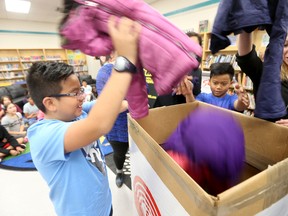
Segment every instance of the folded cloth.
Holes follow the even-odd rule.
[[[79,0],[74,0],[80,5],[70,12],[69,16],[60,28],[60,35],[64,38],[62,47],[68,49],[79,49],[84,53],[93,56],[102,56],[109,55],[114,48],[108,33],[107,21],[111,15],[119,17],[125,16],[140,23],[142,27],[139,40],[139,52],[138,57],[139,61],[137,65],[138,73],[134,77],[127,96],[130,114],[134,118],[142,118],[148,114],[148,98],[143,68],[149,71],[152,75],[155,89],[159,95],[167,94],[172,92],[172,88],[176,86],[187,73],[194,69],[198,68],[202,54],[202,49],[200,45],[192,40],[183,32],[169,21],[162,15],[143,1],[131,0],[93,0],[89,1]]]

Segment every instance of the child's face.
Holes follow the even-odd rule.
[[[15,105],[11,103],[11,104],[8,105],[7,108],[6,112],[9,114],[14,114],[18,111],[17,110]]]
[[[28,102],[32,105],[34,105],[34,102],[32,98],[30,98],[32,97],[28,98]]]
[[[216,97],[223,97],[227,92],[228,91],[230,86],[232,82],[229,75],[227,74],[223,74],[225,75],[218,75],[214,76],[209,80],[209,84],[213,95]]]
[[[70,121],[74,119],[82,114],[82,105],[84,101],[85,97],[85,94],[81,94],[79,93],[81,88],[79,81],[76,75],[71,75],[65,80],[61,82],[62,88],[63,88],[60,94],[74,93],[78,93],[78,96],[67,96],[55,98],[54,101],[56,110],[54,118],[55,117],[63,121]]]
[[[82,84],[85,88],[87,86],[87,82],[85,81],[83,81]]]
[[[3,100],[3,104],[6,106],[11,103],[11,101],[8,97],[4,97]]]

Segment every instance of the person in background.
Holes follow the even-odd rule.
[[[2,119],[2,118],[5,114],[5,112],[3,108],[2,107],[1,105],[0,108],[0,119]]]
[[[238,47],[238,53],[236,56],[236,60],[239,66],[244,73],[252,80],[253,84],[254,95],[256,96],[258,90],[263,69],[263,63],[256,53],[255,47],[252,43],[252,33],[247,33],[243,31],[243,32],[239,34]],[[281,68],[281,87],[282,97],[285,103],[286,107],[288,106],[288,37],[287,35],[283,50],[283,62]],[[288,114],[282,119],[276,121],[276,123],[288,127]]]
[[[119,188],[123,185],[124,181],[124,176],[123,169],[127,151],[129,147],[128,138],[128,129],[127,116],[128,110],[124,110],[126,111],[120,113],[117,118],[113,127],[110,132],[105,135],[107,139],[111,145],[113,150],[113,159],[116,166],[116,184]],[[112,52],[108,59],[108,61],[99,69],[96,80],[96,88],[99,95],[100,95],[110,76],[113,70],[115,60],[117,56],[116,52]],[[125,99],[123,102],[127,103],[127,109],[128,107],[128,103]]]
[[[37,119],[38,121],[44,119],[45,114],[40,110],[39,110],[37,115]]]
[[[249,107],[249,99],[247,94],[245,90],[237,84],[235,87],[236,94],[230,95],[227,93],[232,83],[232,80],[234,75],[234,71],[233,66],[229,63],[215,63],[210,66],[210,78],[209,83],[212,93],[200,93],[196,98],[196,100],[200,101],[231,110],[243,111]],[[186,97],[186,102],[191,102],[195,101],[195,98],[191,91],[193,88],[193,84],[186,76],[177,89],[175,94],[182,94]]]
[[[23,145],[19,144],[15,138],[11,135],[8,132],[1,124],[0,127],[0,162],[2,161],[4,157],[11,155],[15,156],[21,154],[25,149],[25,145]]]
[[[24,104],[23,108],[24,118],[25,116],[24,122],[29,124],[27,125],[29,126],[33,124],[37,121],[37,115],[39,110],[37,106],[35,105],[34,101],[29,94],[27,97],[27,100],[28,102]]]
[[[7,95],[3,95],[0,100],[1,105],[2,109],[6,108],[4,107],[11,103],[13,103],[13,101],[11,97]],[[16,104],[14,104],[17,110],[17,112],[22,113],[23,113],[22,109]]]
[[[170,94],[158,96],[157,97],[155,102],[153,108],[164,106],[168,106],[178,104],[185,103],[186,101],[185,97],[182,95],[177,95],[173,92],[174,93]],[[199,68],[196,69],[189,72],[188,75],[188,79],[190,79],[193,83],[193,94],[195,97],[200,93],[201,93],[202,73],[202,71],[199,64]],[[200,46],[202,46],[202,39],[200,35],[195,32],[187,32],[186,35],[192,40],[199,43]]]
[[[115,49],[119,55],[119,59],[125,62],[129,67],[122,64],[115,64],[114,69],[109,79],[97,101],[84,102],[85,95],[78,78],[71,65],[57,62],[36,62],[30,68],[26,78],[30,94],[38,108],[45,113],[44,119],[35,123],[28,128],[28,137],[30,145],[30,150],[33,161],[38,171],[47,183],[50,189],[50,198],[58,216],[77,215],[109,216],[113,214],[111,194],[105,162],[105,158],[97,140],[102,136],[110,131],[119,113],[128,108],[122,103],[131,83],[133,74],[137,72],[136,68],[138,40],[141,28],[140,24],[124,17],[117,19],[112,15],[108,21],[108,30]]]
[[[187,75],[192,77],[191,78],[193,85],[193,94],[195,97],[199,94],[201,93],[202,74],[202,71],[200,67],[202,65],[199,65],[199,68],[191,71],[191,73]],[[186,34],[190,39],[195,41],[196,43],[197,41],[202,48],[202,39],[200,35],[194,32],[187,32]]]
[[[109,62],[110,56],[111,55],[105,55],[107,56],[103,56],[95,57],[96,60],[99,60],[101,68],[104,64],[105,64]]]
[[[84,90],[85,96],[86,94],[85,101],[91,101],[92,95],[92,87],[89,85],[88,85],[86,80],[82,80],[82,87]]]
[[[17,112],[16,106],[12,103],[10,103],[5,108],[6,112],[5,116],[1,119],[1,123],[5,128],[8,132],[10,134],[15,137],[18,141],[20,144],[24,143],[24,139],[26,135],[26,130],[25,130],[23,117],[21,113]]]

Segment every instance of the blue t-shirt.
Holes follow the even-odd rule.
[[[220,107],[225,108],[231,110],[235,110],[234,106],[234,102],[238,99],[238,96],[235,94],[231,95],[227,94],[223,97],[216,97],[211,93],[200,93],[196,98],[196,100],[211,104]]]
[[[47,183],[50,189],[50,198],[52,201],[57,215],[62,216],[108,216],[111,210],[112,200],[105,163],[105,159],[97,141],[94,142],[84,148],[65,154],[64,151],[64,136],[68,128],[73,122],[65,122],[58,120],[44,119],[30,126],[28,130],[28,136],[30,144],[31,155],[35,166]],[[75,120],[78,120],[86,117],[88,113],[95,101],[83,103],[82,115]]]
[[[117,118],[114,124],[112,129],[110,131],[106,136],[109,141],[128,142],[128,132],[127,115],[128,111],[123,111],[125,112],[120,113]],[[98,72],[96,79],[96,87],[98,95],[100,95],[112,72],[113,68],[113,64],[109,63],[107,63],[102,66]],[[121,85],[121,83],[118,84]]]

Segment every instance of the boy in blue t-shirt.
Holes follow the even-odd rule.
[[[127,109],[127,103],[123,104],[122,102],[127,92],[132,79],[132,73],[137,72],[134,70],[137,57],[137,46],[140,29],[140,25],[127,18],[120,18],[117,22],[113,16],[109,19],[108,26],[110,35],[115,49],[130,66],[114,69],[107,83],[97,101],[84,103],[85,95],[78,78],[72,67],[64,63],[50,62],[37,62],[32,65],[27,76],[27,82],[30,93],[36,105],[44,114],[44,119],[32,125],[28,130],[28,136],[30,143],[30,149],[33,161],[37,169],[47,183],[50,189],[50,196],[56,212],[60,216],[84,215],[89,216],[107,216],[112,215],[112,201],[105,164],[105,159],[97,141],[102,136],[110,131],[119,113]]]
[[[235,86],[235,90],[236,94],[230,95],[227,93],[230,87],[233,82],[234,70],[230,63],[215,63],[210,66],[210,78],[209,83],[212,93],[200,93],[196,98],[196,100],[200,101],[231,110],[243,111],[249,107],[249,100],[248,96],[246,92],[243,88],[238,85]],[[192,83],[186,76],[176,90],[177,94],[182,94],[186,97],[186,102],[191,102],[196,101],[192,93],[193,85]]]

